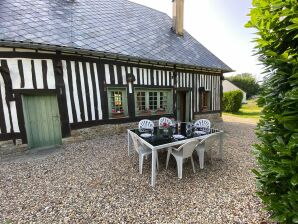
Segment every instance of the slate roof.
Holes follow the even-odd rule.
[[[185,32],[184,37],[180,37],[171,30],[172,21],[170,17],[164,13],[158,11],[127,0],[0,0],[0,44],[5,42],[14,43],[34,43],[44,45],[50,45],[96,51],[149,60],[173,63],[207,68],[218,69],[226,72],[232,70],[228,66],[215,56],[189,34]]]

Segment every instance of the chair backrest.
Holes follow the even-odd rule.
[[[139,150],[142,145],[138,138],[137,134],[133,133],[129,134],[131,135],[131,138],[133,142],[134,150],[138,152],[139,154]]]
[[[183,154],[183,158],[187,158],[191,156],[197,145],[200,144],[200,140],[194,139],[196,140],[192,140],[185,143],[178,148],[178,151],[183,150],[182,152]]]
[[[143,132],[147,130],[153,130],[154,128],[154,123],[151,121],[147,119],[144,119],[140,121],[138,125],[138,127],[140,132]]]
[[[211,122],[209,120],[205,119],[199,119],[201,120],[197,120],[194,125],[196,127],[194,128],[199,128],[203,130],[209,131],[211,127]]]
[[[170,127],[172,124],[172,120],[166,117],[161,117],[159,120],[159,126],[163,126],[164,123],[167,123]]]
[[[203,142],[202,140],[202,144],[204,141],[207,149],[208,148],[212,146],[212,144],[213,146],[216,140],[217,142],[218,138],[217,134],[213,133],[211,135],[210,133],[206,139],[205,137]]]

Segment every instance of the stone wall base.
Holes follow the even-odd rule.
[[[223,121],[221,116],[220,113],[213,113],[211,114],[200,114],[194,115],[194,120],[203,119],[207,119],[211,121],[211,123],[216,122],[218,122]]]
[[[102,137],[100,136],[105,136],[118,134],[125,133],[127,129],[133,129],[138,127],[138,122],[133,122],[129,123],[113,124],[108,124],[90,127],[91,128],[85,128],[71,131],[71,138],[79,138],[82,140],[87,140]]]
[[[19,138],[17,141],[16,139],[16,145],[14,144],[12,140],[2,141],[0,141],[0,158],[6,155],[17,154],[21,154],[27,151],[27,144],[22,144],[22,142]]]

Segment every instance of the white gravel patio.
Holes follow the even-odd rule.
[[[159,154],[160,169],[157,178],[157,183],[155,188],[150,187],[151,159],[145,160],[143,175],[138,174],[138,158],[137,153],[130,157],[127,156],[127,149],[126,134],[102,137],[92,140],[67,145],[58,150],[7,158],[0,160],[0,223],[144,223],[258,223],[268,220],[268,214],[262,210],[262,205],[255,195],[255,180],[251,170],[255,166],[255,161],[251,151],[252,144],[256,141],[254,130],[255,125],[229,122],[225,122],[221,125],[225,131],[224,146],[225,152],[223,161],[214,159],[213,163],[207,162],[204,170],[199,170],[193,175],[190,162],[185,163],[183,173],[183,180],[178,180],[174,158],[170,159],[170,168],[165,170],[166,153]]]

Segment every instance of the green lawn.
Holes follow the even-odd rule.
[[[240,112],[233,113],[229,113],[225,112],[223,113],[224,115],[240,117],[241,118],[251,118],[259,120],[262,108],[257,106],[256,99],[251,99],[253,100],[247,100],[247,104],[243,104],[239,111]]]

